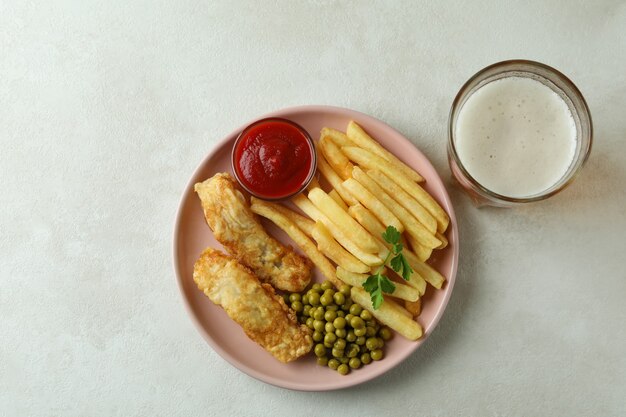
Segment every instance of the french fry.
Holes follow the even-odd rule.
[[[447,239],[444,234],[438,232],[435,237],[443,243],[438,247],[435,249],[444,249],[448,244],[449,243]]]
[[[396,301],[385,295],[384,298],[384,303],[388,303],[388,305],[401,314],[408,318],[413,318],[411,313],[402,306],[396,302]]]
[[[335,189],[332,189],[328,194],[337,204],[341,206],[344,211],[348,211],[348,207],[344,201]]]
[[[330,231],[333,236],[337,241],[342,246],[358,259],[367,265],[373,266],[382,265],[383,259],[371,253],[368,253],[362,250],[351,240],[350,235],[347,235],[334,225],[306,196],[302,194],[298,194],[292,198],[292,202],[309,217],[316,221],[321,221]]]
[[[381,171],[387,175],[403,189],[423,206],[437,221],[437,230],[441,232],[445,231],[449,223],[449,218],[447,214],[432,197],[420,186],[409,178],[400,170],[384,159],[366,150],[356,147],[342,147],[341,150],[349,159],[369,169],[376,169]]]
[[[354,146],[354,142],[351,141],[346,134],[342,132],[335,129],[325,127],[321,131],[320,138],[329,137],[338,147],[345,146]]]
[[[420,261],[416,255],[410,251],[405,249],[403,252],[404,255],[412,269],[420,275],[427,282],[437,289],[441,289],[446,279],[437,271],[433,267],[426,263]]]
[[[414,318],[418,317],[421,313],[421,298],[415,301],[404,301],[404,305],[405,309],[411,313]]]
[[[305,233],[308,237],[312,237],[312,232],[315,222],[308,218],[280,204],[266,201],[257,198],[253,196],[251,198],[251,204],[268,206],[275,210],[279,212],[286,217]]]
[[[405,229],[403,224],[385,204],[375,195],[354,178],[349,178],[343,182],[343,186],[354,196],[384,224],[394,226],[401,234]],[[355,170],[360,168],[354,167]]]
[[[369,294],[361,288],[353,286],[351,290],[351,295],[353,300],[364,308],[371,312],[372,315],[382,323],[388,326],[409,340],[417,340],[422,336],[423,331],[420,325],[410,317],[408,317],[398,309],[393,306],[391,300],[385,300],[377,310],[374,309]]]
[[[375,253],[379,250],[375,239],[356,221],[345,211],[330,197],[324,191],[319,188],[315,188],[310,191],[308,196],[312,203],[325,215],[330,219],[334,226],[327,226],[330,228],[336,228],[343,231],[347,236],[351,236],[359,247],[365,251],[371,253]]]
[[[389,249],[392,246],[383,240],[382,235],[385,231],[385,227],[381,224],[375,216],[360,204],[358,204],[349,208],[350,215],[354,218],[374,236],[378,239],[380,244]],[[407,282],[407,284],[417,289],[422,296],[425,293],[426,289],[426,282],[422,276],[413,268],[413,272]],[[379,256],[383,259],[386,259],[386,254],[381,252]],[[403,254],[408,252],[408,248],[403,249]],[[414,260],[418,260],[415,254],[412,254]]]
[[[318,169],[324,177],[328,182],[341,197],[348,206],[353,205],[359,203],[348,191],[344,189],[342,183],[343,181],[340,177],[328,163],[322,155],[318,159]]]
[[[413,301],[419,299],[420,295],[417,289],[401,283],[394,282],[395,288],[394,292],[389,294],[384,294],[389,296],[404,300]],[[355,286],[362,287],[362,283],[366,281],[369,275],[365,274],[351,272],[340,266],[336,270],[337,277],[342,281],[350,285]],[[382,272],[383,276],[386,272]]]
[[[250,206],[253,212],[268,219],[274,223],[286,233],[320,270],[324,276],[338,288],[343,284],[336,276],[335,269],[328,259],[317,249],[312,241],[292,222],[278,211],[273,209],[272,206],[262,204],[254,203]]]
[[[424,178],[414,170],[405,164],[379,144],[377,141],[370,136],[354,121],[350,121],[347,128],[347,137],[358,146],[375,154],[381,157],[387,161],[397,166],[407,177],[416,182],[424,182]]]
[[[335,240],[324,224],[320,221],[317,221],[313,230],[313,237],[317,244],[317,248],[325,255],[341,267],[348,271],[361,273],[370,272],[370,267],[359,260],[347,251],[340,245]]]
[[[418,219],[418,220],[431,234],[435,234],[437,229],[437,222],[435,218],[411,196],[407,193],[398,185],[383,173],[377,170],[366,170],[367,173],[382,189],[387,190],[388,194],[396,201],[396,203],[402,206],[414,216]]]
[[[405,227],[408,235],[412,236],[417,241],[427,248],[434,248],[441,245],[441,241],[435,238],[432,233],[428,230],[412,215],[403,207],[395,202],[392,197],[387,194],[372,178],[358,167],[354,167],[353,172],[353,177],[367,189],[370,193],[378,198],[381,203],[385,205]],[[369,207],[364,203],[365,206],[376,215],[376,212]],[[387,222],[383,222],[383,224],[392,224]],[[377,216],[382,221],[381,216]]]
[[[322,138],[319,142],[319,146],[326,160],[329,164],[339,175],[343,180],[350,178],[353,165],[339,147],[332,141],[326,138]]]
[[[414,253],[416,254],[420,261],[425,262],[429,259],[431,255],[433,250],[432,248],[428,248],[424,246],[418,241],[411,236],[409,234],[407,238]]]

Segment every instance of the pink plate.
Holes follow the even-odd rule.
[[[284,109],[261,117],[282,117],[292,120],[307,129],[315,139],[322,127],[331,127],[344,131],[349,120],[354,120],[379,141],[390,151],[419,172],[426,180],[426,188],[450,215],[451,220],[447,235],[450,244],[444,250],[436,251],[429,262],[448,279],[442,290],[428,289],[423,299],[423,310],[418,320],[424,328],[424,335],[418,342],[410,342],[397,335],[385,346],[385,358],[343,376],[325,367],[317,366],[312,354],[289,364],[281,364],[262,348],[247,338],[239,326],[230,319],[222,309],[213,304],[196,286],[192,279],[193,266],[202,251],[209,246],[221,248],[214,238],[205,221],[199,200],[193,190],[193,185],[208,178],[217,172],[231,171],[230,158],[232,146],[237,136],[248,122],[224,138],[206,157],[196,170],[185,188],[178,211],[175,225],[173,246],[174,266],[181,292],[189,313],[203,336],[216,352],[238,369],[259,380],[284,388],[307,391],[322,391],[339,389],[359,384],[377,377],[400,363],[419,347],[433,331],[441,317],[452,292],[458,264],[458,229],[450,199],[440,178],[428,159],[404,137],[394,129],[382,122],[359,112],[330,106],[305,106]],[[287,244],[291,244],[289,238],[274,226],[264,222],[270,234]],[[314,278],[320,282],[322,277],[317,270]]]

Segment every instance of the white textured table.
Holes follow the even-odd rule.
[[[498,416],[503,415],[626,416],[626,5],[621,1],[488,3],[343,2],[327,0],[271,4],[187,1],[26,1],[0,1],[0,416],[182,416],[429,415]],[[391,124],[413,141],[432,161],[447,182],[459,220],[462,244],[458,281],[446,313],[431,339],[400,367],[363,386],[326,394],[291,392],[256,381],[224,362],[202,339],[187,316],[171,269],[172,224],[182,188],[201,159],[219,139],[243,122],[275,109],[299,104],[330,104],[362,111]],[[450,180],[445,151],[447,114],[454,95],[470,74],[493,62],[512,58],[534,59],[552,65],[569,75],[586,96],[595,122],[595,142],[589,163],[572,187],[548,202],[517,210],[475,209]]]

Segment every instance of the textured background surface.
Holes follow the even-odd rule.
[[[585,2],[557,1],[495,3],[312,1],[267,3],[261,8],[255,2],[147,1],[60,1],[24,2],[0,0],[0,416],[287,415],[392,415],[626,415],[626,376],[626,267],[626,185],[626,5],[620,1]],[[186,315],[171,267],[172,224],[181,190],[196,166],[217,140],[245,121],[278,108],[302,104],[329,104],[361,110],[390,124],[410,138],[432,161],[449,186],[459,221],[462,242],[458,283],[440,326],[424,346],[400,367],[370,383],[352,389],[324,394],[291,392],[260,383],[230,366],[209,348]],[[447,113],[460,84],[481,67],[508,58],[528,58],[551,64],[569,75],[586,95],[595,121],[595,146],[585,171],[567,191],[543,204],[516,210],[475,209],[450,180],[445,151]]]

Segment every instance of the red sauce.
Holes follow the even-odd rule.
[[[275,199],[289,196],[299,191],[310,177],[312,169],[314,149],[307,134],[296,125],[282,119],[267,119],[246,129],[236,143],[233,153],[233,165],[235,173],[242,185],[252,193],[264,198]]]

